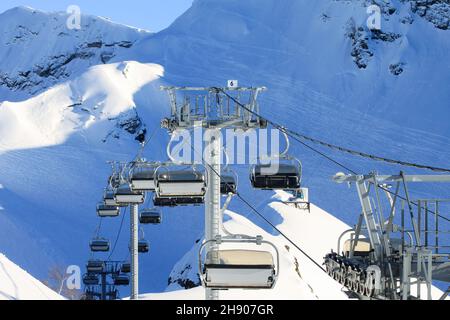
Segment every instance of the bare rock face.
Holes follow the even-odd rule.
[[[64,13],[47,13],[25,7],[17,7],[0,14],[0,63],[0,85],[12,91],[21,91],[30,95],[34,95],[74,75],[78,74],[90,66],[108,63],[118,54],[133,47],[134,43],[148,34],[148,32],[115,24],[102,18],[82,14],[80,29],[69,29],[67,23],[68,15]]]
[[[435,25],[438,28],[444,30],[450,30],[450,0],[410,0],[411,4],[411,10],[418,15],[424,18]]]
[[[392,64],[389,67],[390,73],[396,76],[397,76],[403,73],[404,71],[405,63],[399,62],[400,63]]]
[[[366,31],[363,27],[356,27],[353,20],[350,20],[347,27],[347,37],[351,40],[352,44],[352,48],[351,55],[358,68],[363,69],[367,68],[369,62],[373,54],[368,45],[369,37]]]
[[[379,40],[385,42],[393,42],[401,37],[401,34],[390,32],[384,32],[381,30],[373,29],[375,30],[371,30],[371,39],[374,40]]]
[[[190,264],[186,264],[182,270],[179,270],[179,273],[177,274],[172,273],[168,280],[168,286],[174,285],[178,285],[180,287],[185,289],[189,289],[201,286],[201,281],[197,273],[195,276],[196,278],[193,279],[192,272],[192,267]]]

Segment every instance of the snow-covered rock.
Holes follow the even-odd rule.
[[[117,54],[132,47],[136,41],[150,34],[145,31],[116,24],[101,18],[86,15],[82,16],[80,29],[71,29],[67,28],[68,13],[46,13],[26,7],[18,7],[5,12],[0,15],[0,28],[2,32],[0,36],[0,85],[14,91],[24,91],[31,94],[39,92],[68,78],[73,74],[78,74],[90,66],[108,62]]]

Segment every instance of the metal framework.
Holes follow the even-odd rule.
[[[121,267],[125,262],[119,261],[103,261],[97,260],[102,263],[102,267],[94,271],[88,269],[86,275],[98,277],[99,280],[97,284],[93,284],[85,283],[85,291],[84,298],[87,300],[115,300],[119,298],[117,286],[114,282],[114,278],[122,274]]]
[[[161,87],[161,89],[167,92],[169,96],[171,108],[171,117],[162,120],[162,126],[172,132],[178,129],[186,128],[191,128],[200,124],[204,127],[213,129],[231,127],[246,129],[266,127],[268,123],[254,114],[259,114],[259,106],[257,102],[258,95],[267,89],[264,87],[237,87],[233,88],[201,87]],[[248,110],[245,110],[228,96],[223,93],[223,91],[235,96],[235,100],[245,105]],[[184,94],[180,100],[177,96],[177,92],[181,92]]]
[[[408,187],[408,183],[450,183],[450,175],[406,175],[402,172],[398,175],[380,175],[373,173],[366,175],[347,175],[339,173],[332,179],[338,183],[351,183],[355,184],[362,209],[362,213],[355,228],[345,232],[339,239],[337,255],[326,257],[330,274],[347,286],[353,288],[353,283],[351,277],[361,277],[370,288],[360,292],[369,293],[369,297],[377,297],[383,299],[421,299],[421,286],[425,285],[427,289],[426,298],[431,300],[431,288],[433,280],[450,282],[450,246],[443,244],[441,240],[447,241],[450,230],[449,218],[442,215],[439,208],[443,203],[450,203],[450,200],[434,199],[412,201]],[[357,257],[356,247],[365,235],[369,239],[371,251],[366,258]],[[340,257],[340,242],[345,233],[351,233],[349,252]],[[385,218],[381,196],[385,192],[387,196],[389,212]],[[349,266],[358,272],[343,270],[342,265]],[[400,224],[396,224],[395,214],[400,211]],[[415,296],[410,293],[412,285],[417,285]],[[389,184],[395,184],[393,192],[387,189]],[[371,268],[377,272],[368,273],[367,269]],[[395,233],[400,234],[400,238],[395,238]],[[369,274],[373,275],[369,282]],[[339,263],[339,270],[332,269],[338,267]],[[413,206],[417,207],[416,213]]]
[[[267,89],[263,87],[229,87],[220,89],[216,87],[160,87],[168,93],[171,107],[171,117],[162,120],[161,126],[167,129],[171,135],[178,129],[189,129],[195,127],[202,127],[207,129],[206,151],[204,160],[207,173],[208,185],[205,201],[205,249],[211,252],[216,251],[218,245],[215,239],[220,236],[221,216],[221,156],[223,147],[221,136],[221,129],[228,128],[237,128],[245,130],[261,128],[265,128],[268,124],[253,113],[243,109],[240,105],[224,94],[226,92],[235,97],[236,101],[244,104],[249,110],[259,114],[259,107],[257,101],[258,95]],[[206,288],[205,296],[206,300],[219,300],[219,291],[214,289]]]

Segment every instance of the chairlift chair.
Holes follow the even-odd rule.
[[[115,286],[128,286],[130,283],[130,279],[128,275],[123,274],[119,274],[113,277],[113,281]]]
[[[253,166],[251,170],[250,178],[253,188],[265,190],[279,190],[294,191],[300,189],[302,174],[302,163],[297,159],[288,155],[290,146],[289,137],[285,130],[280,130],[286,141],[286,146],[285,150],[276,156],[265,157],[265,159],[269,161],[268,163],[260,163]]]
[[[299,165],[282,163],[258,164],[252,167],[250,178],[253,188],[265,190],[297,190],[300,188],[301,178],[301,165],[299,161]]]
[[[155,193],[153,200],[154,205],[157,207],[169,207],[184,206],[193,205],[195,206],[200,205],[204,203],[204,197],[192,197],[188,198],[184,197],[172,197],[168,198],[162,197],[158,197]]]
[[[153,163],[143,162],[139,162],[134,165],[131,171],[130,175],[131,179],[131,186],[133,191],[145,191],[150,192],[155,191],[156,187],[155,182],[155,172],[159,165]]]
[[[86,286],[90,286],[97,285],[99,284],[99,280],[98,275],[89,273],[83,276],[83,284]]]
[[[140,204],[144,203],[145,199],[145,193],[137,191],[133,191],[130,186],[129,184],[123,184],[116,190],[115,195],[115,199],[117,203],[122,204]]]
[[[100,238],[95,238],[97,239],[93,239],[90,243],[90,248],[92,252],[108,252],[110,249],[110,245],[109,240]]]
[[[87,264],[86,265],[87,272],[92,274],[93,273],[102,273],[105,269],[105,262],[100,260],[89,260]]]
[[[101,203],[97,205],[97,215],[102,218],[109,217],[116,217],[120,215],[120,208],[117,206],[111,206]]]
[[[157,173],[157,193],[159,197],[169,197],[167,198],[175,197],[204,197],[206,190],[206,176],[204,172],[197,171],[195,168],[183,169],[176,168],[174,169],[163,167],[162,172],[158,170]]]
[[[121,266],[120,271],[121,273],[126,274],[130,273],[131,271],[131,264],[129,263],[123,263]]]
[[[128,205],[126,204],[117,203],[115,197],[115,191],[113,190],[107,190],[104,192],[104,196],[103,199],[104,205],[109,206],[124,207]]]
[[[148,241],[144,240],[139,240],[138,245],[138,252],[141,253],[148,253],[150,248],[149,243]]]
[[[140,212],[140,214],[139,219],[141,224],[160,224],[162,221],[162,215],[159,209],[153,208],[155,209],[145,209]]]
[[[216,289],[272,289],[275,285],[278,276],[279,268],[279,254],[277,249],[272,243],[262,240],[262,236],[254,239],[231,239],[221,238],[220,241],[214,240],[206,241],[201,247],[199,253],[199,267],[203,285],[207,288]],[[240,244],[239,249],[214,249],[206,253],[205,261],[202,261],[202,253],[207,244],[214,242],[219,246],[224,243]],[[249,244],[258,245],[267,244],[274,248],[276,255],[276,262],[272,253],[268,251],[242,249],[242,244]]]
[[[182,166],[174,166],[174,168],[166,167],[159,167],[156,173],[156,192],[154,200],[154,204],[158,206],[196,205],[204,203],[204,199],[207,187],[206,174],[202,171],[198,171],[193,167],[185,169],[179,168]]]

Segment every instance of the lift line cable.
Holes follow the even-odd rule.
[[[302,135],[286,128],[276,123],[261,116],[257,113],[251,110],[244,105],[239,101],[220,88],[216,88],[216,90],[222,92],[234,102],[238,105],[245,110],[262,119],[266,121],[277,129],[285,133],[304,146],[309,149],[318,154],[342,168],[348,171],[353,174],[357,175],[357,172],[313,147],[295,137],[298,136],[313,142],[319,143],[326,146],[327,143]],[[450,172],[450,169],[440,168],[422,165],[418,165],[410,163],[388,159],[390,164],[399,164],[405,166],[410,166],[423,169],[427,169],[435,171],[444,172]],[[395,193],[384,187],[379,185],[382,190],[391,194],[391,195],[395,195]],[[438,214],[437,216],[446,221],[450,221],[450,219]],[[410,202],[418,208],[419,204],[413,201]],[[401,199],[407,201],[407,199],[400,195],[396,195]],[[374,159],[378,158],[382,159],[384,158],[372,156],[368,158]],[[339,148],[344,150],[346,149],[336,146],[338,150]],[[356,154],[365,154],[360,152],[356,152]],[[437,213],[433,211],[429,210],[433,214]],[[425,209],[424,206],[420,208]],[[327,145],[334,146],[329,144]]]
[[[109,256],[108,257],[107,261],[111,261],[111,259],[114,253],[120,237],[124,221],[124,220],[128,207],[123,211],[125,211],[122,216],[121,223],[118,231],[116,237],[114,244]]]
[[[299,246],[284,233],[271,222],[262,214],[248,201],[236,191],[236,194],[240,200],[252,210],[256,214],[276,231],[284,238],[296,248],[306,257],[325,273],[326,273],[326,270]],[[220,178],[222,177],[220,173],[215,170],[210,164],[205,161],[203,155],[201,155],[204,163],[214,172],[214,174]],[[200,153],[194,148],[192,144],[190,144],[192,150],[196,153],[200,155]],[[227,187],[231,187],[229,183],[225,182]]]
[[[377,161],[380,161],[392,164],[398,164],[396,165],[406,166],[429,170],[437,172],[445,172],[450,173],[450,169],[437,167],[426,165],[414,163],[391,159],[366,153],[365,152],[357,151],[343,147],[325,142],[296,132],[278,124],[260,115],[256,112],[250,109],[243,104],[235,98],[221,88],[214,88],[216,91],[221,92],[242,108],[248,112],[266,121],[273,126],[282,132],[286,133],[293,138],[298,141],[295,137],[302,139],[342,152],[358,156]]]
[[[95,228],[94,235],[95,233],[94,237],[97,238],[99,237],[102,225],[103,220],[104,219],[100,217],[99,220],[99,222],[96,229]]]
[[[325,273],[326,273],[326,270],[308,254],[302,249],[294,242],[284,233],[271,222],[263,215],[250,203],[243,197],[241,196],[239,192],[236,192],[236,194],[240,200],[246,204],[249,208],[269,225],[288,241],[306,257]]]
[[[156,134],[159,129],[161,129],[160,127],[156,127],[154,131],[151,134],[149,138],[142,143],[136,156],[135,159],[141,158],[145,149],[150,142],[151,142],[153,138]]]

